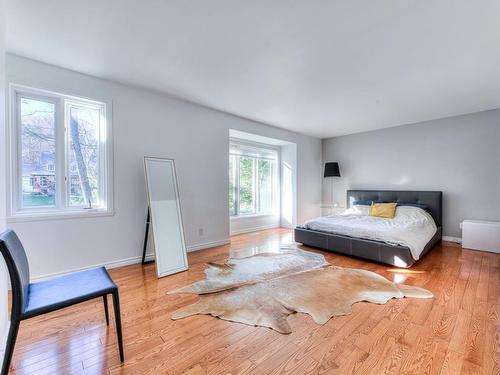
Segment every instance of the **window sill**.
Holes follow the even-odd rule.
[[[86,218],[101,217],[105,217],[114,216],[114,211],[110,210],[96,209],[91,209],[89,210],[68,211],[42,212],[32,212],[18,213],[7,218],[7,223],[26,222],[52,220],[77,219]]]
[[[268,217],[279,216],[279,213],[264,213],[260,214],[251,214],[235,216],[230,216],[230,220],[241,220],[253,218]]]

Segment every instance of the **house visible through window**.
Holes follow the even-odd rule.
[[[12,192],[12,214],[77,210],[85,208],[93,208],[99,210],[109,210],[109,162],[108,158],[109,144],[109,126],[107,116],[107,105],[100,102],[76,98],[32,89],[16,88],[12,91],[13,113],[11,128],[11,156],[13,169]]]
[[[268,147],[231,141],[230,145],[229,166],[229,212],[231,216],[239,216],[257,214],[275,214],[279,208],[279,203],[278,150]]]

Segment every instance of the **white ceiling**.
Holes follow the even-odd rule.
[[[57,0],[7,0],[7,47],[10,52],[100,77],[162,91],[210,107],[291,130],[320,137],[341,135],[500,107],[500,1],[496,0],[363,0],[304,0],[300,1],[280,0],[146,0],[93,0],[79,1]]]

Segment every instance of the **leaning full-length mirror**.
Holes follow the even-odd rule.
[[[157,274],[160,277],[168,275],[188,269],[187,255],[186,251],[177,183],[174,160],[168,159],[149,157],[144,157],[146,183],[153,236],[155,253]]]

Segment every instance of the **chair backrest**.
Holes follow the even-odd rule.
[[[25,251],[16,233],[12,230],[7,230],[0,235],[0,251],[4,258],[9,272],[12,289],[12,315],[15,316],[24,313],[28,297],[30,276],[29,273],[29,266]]]

